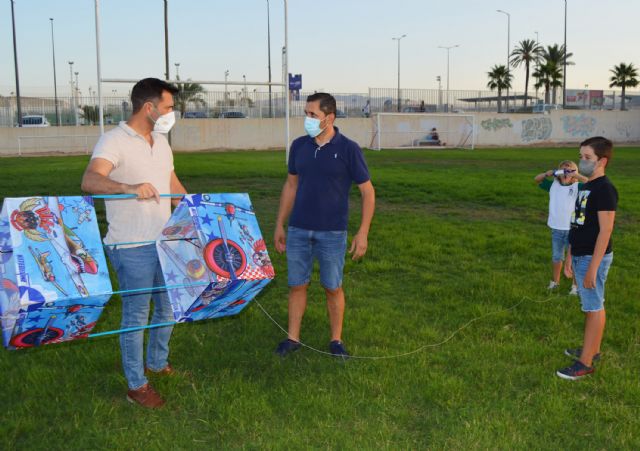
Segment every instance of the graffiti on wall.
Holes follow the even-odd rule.
[[[524,120],[522,120],[522,127],[521,138],[523,142],[547,140],[550,138],[552,130],[552,123],[550,118],[546,117],[537,117]]]
[[[574,137],[587,137],[593,134],[597,122],[595,118],[584,114],[578,114],[580,115],[562,116],[563,128],[565,133]]]
[[[634,124],[628,122],[624,122],[618,121],[616,124],[616,130],[619,135],[624,138],[630,138],[632,134],[634,128]]]
[[[503,128],[512,128],[513,124],[509,118],[492,118],[481,121],[481,125],[484,130],[491,131],[496,131]]]

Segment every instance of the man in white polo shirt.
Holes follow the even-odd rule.
[[[118,277],[120,289],[130,293],[122,295],[122,329],[147,326],[151,299],[155,302],[151,324],[170,322],[174,319],[166,290],[155,290],[152,295],[150,288],[165,285],[154,241],[159,235],[171,214],[171,199],[159,197],[161,193],[187,193],[174,171],[173,156],[166,135],[175,122],[173,96],[178,92],[174,86],[156,78],[147,78],[138,82],[131,91],[132,114],[127,122],[120,122],[119,126],[103,135],[98,142],[82,180],[82,189],[93,194],[135,194],[137,199],[115,199],[105,201],[108,229],[104,242],[107,246],[107,253]],[[144,353],[144,330],[139,330],[120,334],[123,370],[128,384],[127,400],[149,408],[160,408],[165,402],[149,384],[145,376]],[[151,328],[149,335],[146,363],[147,372],[170,374],[173,370],[168,361],[171,326]]]

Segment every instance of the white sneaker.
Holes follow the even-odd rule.
[[[559,284],[553,281],[550,281],[549,286],[547,288],[548,290],[552,290],[560,286],[559,285]]]
[[[569,295],[572,295],[577,296],[578,294],[578,287],[576,285],[572,285],[572,287],[569,293]]]

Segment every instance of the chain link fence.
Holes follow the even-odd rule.
[[[498,111],[497,92],[493,91],[426,89],[371,88],[365,93],[332,93],[337,98],[338,117],[366,117],[377,112],[415,112],[438,113],[454,112],[465,113]],[[280,118],[285,116],[285,95],[280,91],[272,93],[241,90],[208,91],[187,94],[176,98],[176,110],[184,119],[213,118]],[[57,101],[52,97],[29,97],[21,96],[22,116],[44,116],[50,125],[94,125],[98,123],[98,104],[96,96],[58,97]],[[620,91],[576,90],[567,89],[567,107],[573,109],[620,109],[621,96]],[[103,97],[104,123],[114,124],[127,119],[131,113],[131,103],[129,97],[114,95]],[[509,91],[509,112],[536,112],[534,105],[544,104],[544,91],[529,91],[528,107],[524,109],[524,93]],[[15,127],[18,122],[16,96],[0,96],[0,127]],[[292,118],[303,116],[307,96],[314,92],[291,92],[290,109]],[[626,92],[626,109],[640,109],[640,92]],[[506,92],[502,92],[502,111],[507,111]],[[561,101],[562,93],[560,89],[557,94]]]

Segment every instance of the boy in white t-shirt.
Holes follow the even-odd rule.
[[[552,278],[547,289],[552,290],[559,286],[563,263],[568,245],[568,239],[570,227],[571,215],[574,209],[577,196],[582,182],[586,182],[586,178],[578,173],[577,165],[572,161],[565,160],[560,163],[557,169],[549,170],[535,176],[534,180],[540,188],[549,192],[549,214],[547,224],[551,229],[552,255]],[[570,293],[572,295],[577,295],[577,288],[574,281]]]

